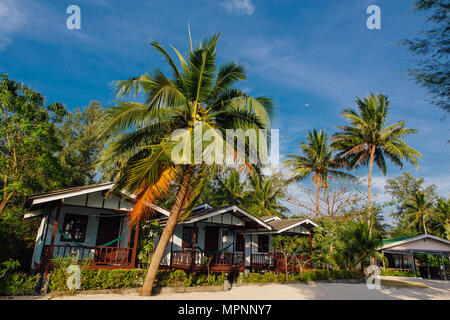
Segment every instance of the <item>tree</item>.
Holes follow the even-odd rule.
[[[403,172],[400,176],[386,180],[385,192],[391,196],[392,200],[387,203],[390,205],[394,205],[396,209],[390,213],[394,220],[395,226],[391,231],[391,237],[399,237],[417,235],[419,230],[416,229],[406,218],[406,202],[414,198],[417,192],[421,191],[425,193],[429,199],[433,199],[437,197],[436,192],[436,186],[432,184],[424,187],[425,179],[420,177],[416,178],[412,177],[408,172]]]
[[[370,230],[371,216],[371,201],[372,173],[374,161],[384,176],[386,173],[386,162],[385,157],[387,157],[396,165],[402,167],[405,160],[413,164],[418,167],[417,157],[422,158],[421,154],[416,150],[411,147],[402,139],[407,135],[418,131],[414,129],[409,129],[405,127],[404,121],[400,121],[386,127],[386,123],[388,116],[389,107],[388,97],[379,93],[376,97],[371,94],[362,100],[356,97],[356,101],[359,113],[351,109],[344,109],[341,116],[349,121],[350,126],[337,126],[342,131],[335,133],[332,137],[332,141],[331,145],[333,149],[339,151],[338,156],[345,161],[346,166],[352,167],[365,166],[369,165],[368,180],[368,216],[367,221]]]
[[[284,198],[285,198],[286,186],[282,178],[276,175],[266,176],[252,172],[249,176],[249,186],[250,190],[246,193],[244,208],[257,217],[266,216],[277,216],[284,218],[284,213],[289,210],[279,202]]]
[[[216,150],[219,145],[227,147],[226,153],[243,160],[249,159],[233,145],[229,145],[223,139],[226,129],[267,129],[270,123],[271,100],[266,97],[254,98],[233,87],[239,80],[245,80],[244,67],[234,62],[218,67],[216,63],[216,45],[220,34],[205,40],[195,49],[191,45],[186,59],[174,48],[181,65],[180,69],[165,49],[157,42],[150,43],[165,59],[173,75],[169,78],[157,68],[152,75],[146,74],[116,83],[118,98],[145,93],[146,103],[130,102],[120,102],[115,106],[107,110],[102,134],[111,138],[103,153],[100,166],[116,165],[115,188],[137,193],[137,201],[130,216],[130,221],[137,224],[152,213],[149,204],[154,203],[174,188],[176,195],[167,221],[156,248],[142,290],[142,295],[150,295],[155,277],[167,244],[181,215],[188,216],[199,199],[203,188],[224,164],[214,164],[212,153],[208,155],[204,150]],[[214,137],[213,141],[199,141],[195,134],[198,129],[201,133],[211,129]],[[192,151],[199,142],[203,158],[198,164],[195,160],[196,154]],[[183,147],[180,151],[180,139]],[[253,168],[247,163],[247,168]]]
[[[207,187],[202,195],[203,202],[209,203],[214,206],[235,205],[244,207],[247,194],[247,182],[242,177],[241,173],[237,170],[229,167],[228,169],[221,172],[215,177]]]
[[[312,182],[316,185],[315,210],[315,217],[318,218],[320,213],[319,208],[320,189],[328,187],[328,176],[352,177],[351,175],[341,170],[339,160],[332,157],[332,151],[328,145],[328,137],[323,130],[317,132],[314,128],[312,132],[308,132],[306,138],[306,142],[300,142],[300,148],[303,155],[287,155],[288,159],[283,162],[289,168],[292,175],[290,179],[292,181],[300,181],[311,175],[312,175]]]
[[[443,198],[445,197],[441,197],[437,199],[437,200],[433,209],[433,216],[431,220],[431,229],[436,236],[450,240],[450,200]]]
[[[343,249],[343,255],[352,260],[351,264],[354,266],[359,263],[362,271],[363,271],[367,261],[371,258],[375,258],[384,262],[386,262],[385,258],[378,250],[382,244],[382,236],[380,232],[369,227],[369,225],[362,220],[348,224],[346,228],[344,228],[342,238],[344,239],[345,245]]]
[[[308,242],[308,238],[296,236],[283,236],[279,235],[273,238],[273,245],[277,253],[282,255],[284,258],[285,271],[286,281],[290,280],[289,279],[288,274],[288,268],[289,264],[293,261],[300,266],[300,271],[302,277],[302,271],[304,264],[310,261],[310,259],[305,259],[304,255],[300,254],[301,251],[305,252],[309,246]]]
[[[0,215],[4,210],[7,204],[13,200],[13,204],[20,204],[25,195],[37,192],[41,193],[50,190],[60,188],[63,184],[63,176],[57,153],[61,149],[61,145],[56,136],[57,127],[67,113],[62,104],[58,103],[47,105],[43,96],[25,85],[9,79],[8,75],[4,74],[0,76],[0,204]]]
[[[406,219],[416,226],[417,230],[422,229],[425,234],[428,234],[426,224],[427,220],[431,218],[433,213],[432,207],[433,203],[429,201],[427,196],[424,192],[420,191],[415,194],[414,198],[413,198],[406,202],[405,206],[406,212]]]
[[[95,168],[95,164],[97,157],[104,145],[104,140],[98,138],[98,129],[103,119],[104,111],[100,103],[96,101],[92,101],[87,107],[82,110],[78,109],[73,113],[69,112],[63,122],[59,131],[60,138],[63,145],[62,149],[59,153],[59,156],[66,180],[64,185],[67,187],[78,186],[95,183],[97,179],[96,177],[97,173]]]
[[[418,84],[427,89],[429,93],[433,96],[432,103],[450,113],[450,104],[449,100],[450,94],[450,70],[448,61],[449,55],[449,51],[450,35],[449,31],[450,25],[449,11],[450,7],[448,0],[415,0],[415,11],[425,12],[428,14],[427,19],[427,23],[431,24],[431,28],[425,31],[421,31],[419,36],[410,40],[403,40],[402,43],[407,49],[417,57],[417,67],[414,69],[409,69],[408,72]]]
[[[366,197],[365,193],[360,190],[361,182],[358,178],[354,178],[328,177],[328,182],[325,191],[320,194],[319,199],[319,216],[322,217],[335,218],[339,216],[348,216],[350,212],[355,212],[361,208]],[[316,192],[315,188],[306,187],[295,181],[296,189],[288,196],[287,201],[297,206],[306,211],[306,215],[310,216],[314,216],[316,212]]]
[[[395,218],[400,218],[404,216],[406,202],[410,200],[415,196],[417,192],[421,191],[425,193],[430,198],[436,198],[436,186],[432,184],[428,186],[422,186],[425,182],[424,178],[421,177],[417,178],[412,177],[410,173],[406,172],[402,172],[400,176],[386,180],[385,192],[389,194],[392,198],[391,204],[396,204],[396,211],[391,214]]]

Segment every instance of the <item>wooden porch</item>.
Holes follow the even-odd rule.
[[[250,271],[260,271],[262,270],[278,272],[285,272],[286,265],[286,261],[284,256],[279,254],[269,253],[259,253],[255,254],[251,254],[250,261]],[[311,269],[312,265],[308,255],[299,255],[297,258],[289,257],[287,262],[288,264],[288,272],[300,272],[300,268],[299,261],[304,261],[303,269]]]
[[[51,260],[58,257],[65,258],[72,256],[77,256],[78,261],[89,260],[91,263],[89,267],[91,269],[130,269],[135,267],[135,248],[110,247],[106,247],[63,245],[45,245],[42,253],[41,262],[37,269],[48,270],[52,268]]]
[[[170,268],[187,270],[195,272],[208,272],[208,267],[210,272],[244,272],[245,268],[244,254],[235,252],[222,252],[206,253],[196,250],[191,250],[187,251],[171,251]]]

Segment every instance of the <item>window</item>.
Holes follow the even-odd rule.
[[[192,248],[193,244],[193,234],[194,228],[192,227],[183,227],[182,240],[182,247],[185,248]]]
[[[61,235],[60,241],[68,242],[69,241],[84,242],[87,228],[88,216],[84,215],[70,214],[66,214],[64,220],[62,231],[65,233]]]
[[[235,251],[242,252],[244,251],[244,240],[243,233],[241,232],[237,232],[235,236]]]
[[[258,235],[258,252],[269,252],[269,236],[267,235]]]

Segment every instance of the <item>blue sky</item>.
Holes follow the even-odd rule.
[[[304,137],[307,129],[324,128],[331,135],[335,130],[335,126],[346,123],[339,116],[341,109],[354,106],[354,96],[362,97],[371,92],[381,92],[389,96],[391,103],[391,122],[405,120],[407,126],[418,129],[419,133],[406,140],[424,155],[419,171],[407,165],[403,168],[415,176],[425,176],[427,183],[436,183],[442,196],[450,193],[450,157],[448,120],[443,112],[429,103],[427,93],[405,76],[405,70],[413,65],[412,56],[398,44],[401,39],[414,36],[415,32],[426,28],[424,17],[412,11],[412,0],[383,1],[331,0],[185,0],[148,1],[78,0],[65,1],[17,0],[0,0],[0,72],[9,74],[11,78],[23,82],[44,94],[50,102],[61,101],[70,109],[85,106],[92,100],[99,100],[105,105],[114,104],[110,82],[141,74],[163,65],[162,60],[148,44],[150,39],[173,45],[185,53],[187,46],[187,25],[190,24],[194,41],[217,32],[223,32],[218,47],[218,62],[234,60],[246,65],[248,80],[240,86],[253,95],[268,95],[276,101],[276,116],[273,127],[280,129],[280,150],[282,154],[298,153],[298,144]],[[66,9],[71,3],[81,7],[81,30],[67,30],[66,25]],[[381,7],[381,30],[366,29],[366,9],[371,3]],[[400,168],[389,166],[386,178],[375,169],[375,192],[382,194],[385,179],[400,174]]]

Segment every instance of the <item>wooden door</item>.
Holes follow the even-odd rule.
[[[207,252],[216,252],[218,251],[219,237],[219,228],[217,227],[213,227],[207,226],[205,230],[205,249],[203,249]]]
[[[109,216],[104,216],[106,217],[101,217],[99,222],[96,242],[96,246],[104,245],[118,238],[121,235],[119,235],[122,217]],[[115,242],[107,245],[107,247],[116,247],[120,241],[115,241]]]
[[[126,249],[114,248],[119,246],[120,240],[118,240],[112,243],[108,243],[117,239],[120,235],[120,228],[122,220],[122,217],[110,216],[105,216],[100,218],[97,235],[96,242],[96,246],[103,246],[96,248],[94,261],[98,263],[108,263],[112,264],[127,261],[127,253]]]

